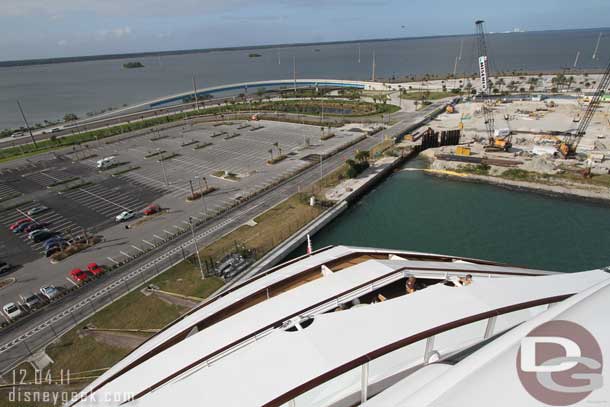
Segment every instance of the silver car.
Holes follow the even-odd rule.
[[[40,288],[40,292],[43,296],[49,300],[52,300],[60,295],[60,291],[54,286],[52,285],[48,285],[50,286],[44,286]]]
[[[27,215],[29,215],[31,216],[45,211],[49,209],[48,207],[44,206],[38,206],[32,208],[27,211]]]

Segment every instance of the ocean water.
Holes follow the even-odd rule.
[[[474,42],[471,36],[442,37],[393,40],[357,43],[317,45],[271,49],[218,51],[194,54],[157,57],[143,57],[121,60],[107,60],[13,67],[0,67],[0,129],[17,127],[23,125],[16,103],[20,100],[31,124],[61,118],[67,113],[83,114],[111,107],[118,107],[192,89],[192,77],[196,76],[198,88],[245,81],[293,78],[293,56],[296,62],[297,78],[371,79],[372,53],[376,54],[376,73],[378,78],[402,77],[427,73],[442,74],[453,72],[455,61],[462,51],[457,67],[457,73],[475,72]],[[572,67],[577,51],[581,52],[578,68],[591,69],[604,67],[610,54],[608,39],[604,36],[601,41],[597,60],[592,58],[599,30],[580,31],[536,32],[487,35],[492,71],[552,71]],[[122,69],[123,63],[134,60],[140,61],[146,66],[142,69]],[[251,58],[247,55],[253,52],[261,54],[260,58]]]
[[[568,272],[581,271],[610,265],[610,206],[563,199],[533,193],[513,191],[492,185],[453,181],[416,172],[403,171],[393,174],[373,191],[312,237],[313,249],[340,244],[410,250],[478,258],[549,270]],[[289,258],[304,254],[307,248],[303,245],[292,253]],[[420,158],[408,163],[409,167],[424,165]]]

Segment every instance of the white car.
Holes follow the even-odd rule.
[[[126,221],[134,217],[135,215],[136,214],[132,211],[124,211],[115,217],[117,218],[115,218],[117,222],[121,222]]]
[[[52,300],[60,295],[60,291],[54,286],[52,285],[48,285],[50,286],[44,286],[40,288],[40,293],[49,300]]]
[[[38,207],[34,207],[27,211],[27,215],[34,215],[45,211],[49,209],[48,207],[44,206],[36,206]]]
[[[14,320],[21,316],[23,312],[16,304],[11,302],[3,306],[3,310],[5,314],[10,318],[8,319]]]

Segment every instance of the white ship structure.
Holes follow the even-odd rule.
[[[281,265],[233,286],[194,309],[142,344],[83,390],[69,405],[145,407],[192,406],[228,407],[275,406],[391,407],[396,406],[539,406],[544,404],[524,388],[515,367],[523,337],[549,321],[572,321],[591,333],[608,359],[610,344],[610,326],[607,315],[610,308],[610,274],[604,269],[573,273],[556,273],[474,259],[423,253],[332,245]],[[607,386],[603,384],[574,405],[607,405],[610,399]],[[124,400],[117,400],[117,395],[130,395]]]

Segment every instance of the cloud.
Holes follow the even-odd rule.
[[[68,45],[68,41],[64,39],[60,40],[57,43],[58,46],[63,47]]]
[[[196,12],[202,14],[211,12],[232,10],[238,7],[245,7],[252,4],[246,0],[173,0],[170,7],[167,0],[90,0],[86,1],[78,0],[1,0],[0,16],[17,17],[44,15],[51,16],[60,16],[68,14],[93,14],[97,16],[105,16],[122,17],[133,14],[140,16],[189,16]],[[278,0],[263,0],[268,3],[276,3]]]
[[[132,29],[128,26],[121,27],[110,29],[106,29],[98,31],[98,36],[103,39],[109,38],[120,39],[128,36],[132,34]]]

